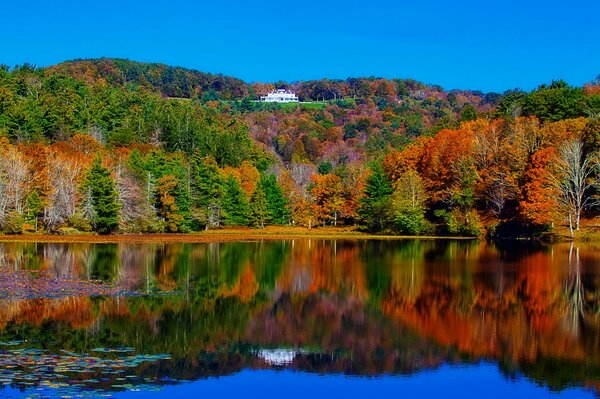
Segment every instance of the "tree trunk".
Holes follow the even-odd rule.
[[[569,222],[570,236],[572,238],[574,238],[573,223],[572,216],[571,212],[569,212],[569,216],[568,218]]]

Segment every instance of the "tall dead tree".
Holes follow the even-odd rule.
[[[557,172],[556,181],[558,196],[557,201],[566,214],[569,225],[571,238],[580,228],[580,221],[582,212],[591,205],[592,199],[590,191],[595,184],[595,175],[599,167],[598,156],[594,154],[585,155],[583,148],[583,142],[579,139],[573,139],[565,142],[559,149],[559,158],[557,164]]]

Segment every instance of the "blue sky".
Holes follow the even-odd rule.
[[[572,84],[580,85],[595,78],[600,72],[600,0],[545,1],[511,0],[506,1],[436,0],[425,1],[383,0],[333,0],[177,1],[33,1],[10,1],[0,6],[0,63],[12,65],[28,62],[42,67],[69,59],[107,56],[178,65],[210,72],[236,76],[248,81],[305,80],[327,77],[344,79],[351,76],[372,76],[411,78],[445,87],[497,91],[518,87],[529,90],[542,83],[561,78]]]

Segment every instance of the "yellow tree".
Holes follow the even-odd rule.
[[[158,180],[156,188],[158,197],[158,202],[160,206],[159,211],[160,215],[166,223],[167,230],[171,232],[176,232],[183,218],[183,216],[176,211],[179,209],[175,202],[175,198],[173,193],[179,182],[175,176],[171,175],[165,175]]]
[[[331,222],[337,226],[338,216],[344,205],[343,188],[341,178],[334,174],[327,174],[323,175],[313,174],[311,178],[311,183],[310,190],[317,209],[317,218],[324,226],[327,222]]]

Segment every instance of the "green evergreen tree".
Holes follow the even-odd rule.
[[[265,195],[267,203],[267,209],[270,220],[273,224],[283,225],[289,223],[290,218],[290,214],[288,201],[285,197],[281,188],[278,183],[274,174],[266,175],[262,174],[258,186]]]
[[[204,157],[197,150],[192,160],[191,185],[192,206],[197,211],[199,222],[203,223],[206,229],[213,227],[218,227],[222,221],[222,205],[224,194],[224,179],[215,160],[212,156]]]
[[[100,157],[97,157],[93,162],[92,166],[88,172],[84,184],[83,191],[90,194],[93,208],[94,217],[93,224],[96,231],[102,234],[108,234],[115,231],[118,227],[119,217],[119,205],[117,199],[117,193],[115,189],[115,184],[111,176],[110,170],[102,166]]]
[[[42,199],[36,190],[30,192],[27,198],[26,203],[26,208],[25,219],[26,223],[34,225],[33,226],[36,232],[38,228],[38,220],[42,217],[44,206]]]
[[[248,199],[237,181],[233,176],[229,176],[225,181],[224,190],[224,195],[222,203],[225,224],[230,225],[248,225],[249,207]]]
[[[179,153],[170,154],[166,154],[162,151],[154,151],[147,155],[145,165],[146,169],[155,179],[157,187],[155,190],[155,209],[161,209],[165,204],[161,204],[158,186],[160,181],[165,182],[164,190],[168,191],[169,195],[173,197],[174,203],[169,205],[171,214],[170,216],[172,220],[177,220],[177,232],[186,232],[190,231],[192,222],[191,211],[190,184],[188,169],[183,154]],[[175,184],[173,184],[173,179],[163,179],[168,176],[174,178]]]
[[[385,226],[385,220],[384,211],[387,205],[387,201],[393,190],[392,184],[384,172],[381,162],[375,162],[370,166],[371,172],[367,180],[365,192],[366,196],[361,200],[359,214],[364,223],[369,230],[382,230]]]
[[[134,175],[142,181],[147,178],[147,173],[145,169],[145,163],[144,159],[142,155],[138,149],[131,150],[131,152],[127,161],[128,168],[132,171]]]
[[[266,195],[263,186],[259,184],[256,189],[251,199],[249,219],[251,226],[259,228],[264,228],[267,223],[271,220],[271,216],[268,207],[268,203]]]

